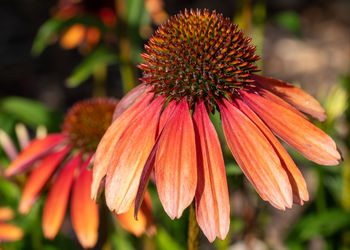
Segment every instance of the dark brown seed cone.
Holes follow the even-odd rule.
[[[64,122],[62,128],[63,133],[67,135],[74,147],[78,148],[87,152],[93,152],[95,151],[100,140],[105,132],[112,122],[112,118],[114,110],[118,102],[116,99],[110,98],[94,98],[96,99],[85,100],[77,103],[70,109],[65,117]]]
[[[255,63],[259,58],[255,53],[255,46],[249,45],[251,39],[244,36],[243,32],[237,29],[237,25],[232,24],[231,20],[213,12],[196,10],[186,11],[172,17],[155,32],[145,47],[147,52],[141,55],[146,62],[138,65],[144,72],[141,80],[153,87],[153,91],[158,95],[163,95],[171,99],[179,100],[185,98],[189,101],[190,108],[199,99],[204,100],[209,110],[214,110],[216,106],[216,101],[234,92],[236,88],[254,82],[248,78],[250,73],[258,71]]]

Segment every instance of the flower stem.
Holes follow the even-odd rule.
[[[189,212],[188,231],[188,239],[187,244],[188,250],[198,250],[199,248],[199,227],[196,219],[195,208],[194,202],[191,203]]]

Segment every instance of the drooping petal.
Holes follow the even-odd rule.
[[[223,239],[225,238],[228,232],[230,223],[230,207],[224,162],[219,140],[213,124],[211,122],[204,104],[202,101],[196,106],[193,116],[194,126],[196,134],[197,152],[197,185],[195,197],[196,203],[196,215],[199,226],[210,242],[214,241],[216,237]]]
[[[153,98],[153,94],[148,94],[139,101],[132,106],[113,122],[104,135],[101,140],[97,148],[94,161],[93,174],[93,178],[91,190],[91,195],[92,199],[96,200],[101,181],[105,177],[107,170],[109,164],[117,142],[124,131],[129,125],[130,121],[148,105],[149,101]]]
[[[286,102],[282,99],[268,91],[263,89],[260,89],[259,91],[259,95],[263,96],[264,98],[276,103],[276,104],[280,105],[302,117],[307,120],[309,119],[306,116],[300,112],[295,108]]]
[[[144,167],[141,175],[140,182],[137,192],[135,200],[134,215],[136,220],[137,218],[137,214],[141,204],[142,204],[143,196],[147,188],[147,187],[154,165],[155,156],[158,149],[159,141],[159,134],[161,134],[163,130],[164,125],[172,114],[174,110],[176,105],[176,101],[171,101],[166,107],[163,112],[160,119],[158,127],[158,137],[153,147]]]
[[[21,198],[19,208],[19,212],[23,214],[27,214],[31,208],[32,205],[36,200],[39,193],[42,189],[47,181],[52,175],[56,169],[70,150],[72,146],[67,146],[61,150],[57,152],[51,153],[44,158],[36,167],[32,172],[29,177],[24,188]]]
[[[7,241],[15,241],[19,240],[23,237],[23,233],[22,229],[14,225],[0,222],[0,242]]]
[[[140,84],[129,92],[121,99],[117,105],[113,114],[113,121],[116,119],[126,110],[140,97],[146,92],[147,88],[148,88],[146,84]]]
[[[316,99],[301,89],[289,83],[269,77],[251,74],[251,78],[255,80],[257,84],[266,89],[272,92],[280,97],[284,100],[303,112],[310,115],[316,119],[320,121],[326,120],[326,115],[324,110]]]
[[[310,160],[323,165],[337,165],[341,157],[337,149],[335,142],[326,134],[321,130],[309,122],[287,109],[256,94],[245,91],[239,91],[244,98],[244,99],[252,109],[267,125],[275,134]]]
[[[177,105],[172,115],[164,126],[163,131],[159,139],[159,146],[156,154],[155,165],[156,184],[160,200],[166,212],[172,219],[181,217],[183,211],[192,201],[194,197],[197,183],[197,175],[195,135],[192,120],[186,100],[181,100]]]
[[[9,207],[0,207],[0,222],[3,221],[7,221],[13,219],[14,215],[14,214],[13,210]]]
[[[85,248],[90,248],[94,247],[96,243],[98,238],[98,234],[99,216],[98,206],[91,198],[92,171],[88,170],[88,167],[91,159],[91,155],[84,163],[81,168],[80,172],[73,185],[72,195],[71,200],[71,218],[73,227],[76,234],[81,245]]]
[[[53,239],[56,235],[62,223],[65,214],[70,193],[76,170],[80,163],[82,155],[79,153],[70,159],[58,175],[51,188],[45,203],[43,214],[42,224],[44,236],[49,239]]]
[[[223,103],[219,104],[221,115],[224,134],[231,152],[244,173],[249,180],[263,199],[268,201],[277,208],[283,210],[287,207],[290,208],[293,202],[292,191],[287,174],[281,166],[281,163],[273,148],[261,131],[257,128],[253,122],[239,110],[231,104],[224,98]]]
[[[151,102],[149,106],[145,107],[143,111],[136,115],[136,116],[129,124],[121,136],[113,152],[107,171],[105,192],[106,198],[106,202],[110,210],[114,211],[118,214],[127,212],[135,198],[141,175],[143,168],[154,145],[160,113],[163,106],[164,98],[160,96]]]
[[[36,139],[31,142],[10,165],[6,170],[4,174],[7,177],[14,175],[23,170],[30,165],[35,161],[49,152],[55,147],[63,143],[66,138],[63,134],[52,134],[42,139]]]
[[[139,219],[135,220],[134,215],[134,206],[131,207],[130,210],[125,213],[120,214],[116,214],[116,216],[124,229],[132,233],[138,237],[147,232],[150,236],[151,235],[155,234],[156,230],[156,229],[150,207],[151,207],[151,201],[150,196],[148,192],[146,192],[144,198],[141,208],[138,213],[138,218]]]
[[[273,134],[270,130],[260,119],[244,102],[239,99],[237,99],[234,104],[237,108],[241,110],[244,114],[248,116],[250,120],[254,122],[255,124],[264,134],[274,148],[280,159],[282,166],[285,170],[287,174],[292,187],[293,195],[293,201],[302,205],[304,201],[308,201],[309,197],[307,188],[306,183],[301,173],[290,156]]]

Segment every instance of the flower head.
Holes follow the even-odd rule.
[[[73,227],[82,246],[86,248],[93,246],[97,243],[99,219],[98,206],[91,199],[92,172],[88,169],[98,143],[103,134],[111,122],[113,113],[118,101],[114,99],[99,98],[79,102],[74,105],[67,114],[63,124],[61,133],[50,134],[43,138],[33,140],[12,162],[5,172],[5,176],[10,177],[34,164],[34,169],[30,174],[22,194],[19,207],[19,211],[24,214],[28,213],[45,185],[52,179],[52,185],[45,203],[42,224],[45,237],[51,239],[55,237],[63,221],[70,197],[71,216]],[[143,224],[138,224],[133,227],[129,225],[134,219],[130,216],[124,216],[120,223],[128,230],[138,235],[144,232],[149,225]],[[150,216],[145,216],[145,221],[149,221]],[[141,211],[143,217],[145,211]],[[145,212],[150,214],[149,209]]]
[[[126,212],[133,203],[137,212],[152,171],[155,171],[155,180],[160,200],[166,212],[172,219],[180,217],[187,206],[195,199],[197,221],[204,234],[211,242],[217,237],[224,239],[229,229],[230,209],[224,162],[219,140],[215,129],[209,117],[210,113],[219,112],[226,141],[235,159],[260,196],[278,209],[290,208],[294,202],[301,204],[309,199],[305,181],[291,158],[274,135],[276,135],[297,150],[307,158],[317,163],[327,165],[336,165],[341,157],[333,140],[318,128],[311,124],[303,113],[310,115],[319,120],[325,120],[324,110],[315,99],[300,89],[286,82],[254,74],[258,71],[255,63],[259,58],[254,54],[255,48],[237,27],[221,15],[206,10],[187,11],[172,17],[158,29],[145,47],[147,52],[142,55],[146,62],[139,65],[144,72],[142,79],[143,84],[121,102],[132,104],[124,113],[118,112],[117,118],[107,130],[97,149],[93,173],[92,196],[95,200],[102,179],[106,176],[105,189],[106,200],[109,208],[117,213]]]

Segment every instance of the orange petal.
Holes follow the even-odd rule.
[[[159,139],[159,146],[156,154],[155,165],[156,184],[160,200],[166,212],[172,219],[181,217],[184,209],[192,202],[195,193],[197,182],[195,135],[191,115],[186,101],[182,100],[177,105],[172,115],[167,122]]]
[[[163,112],[160,119],[158,129],[158,137],[146,162],[142,172],[135,200],[135,204],[134,213],[135,219],[137,219],[137,214],[141,204],[142,204],[143,196],[146,190],[154,165],[155,156],[158,149],[159,141],[159,134],[161,134],[163,130],[164,125],[168,120],[170,116],[173,112],[175,108],[176,104],[176,101],[171,101],[166,107]]]
[[[321,130],[306,120],[287,109],[256,94],[243,91],[239,91],[249,105],[259,116],[275,134],[310,160],[323,165],[337,165],[341,157],[337,150],[335,142],[326,134]]]
[[[116,216],[124,229],[130,232],[138,237],[145,233],[146,232],[151,235],[155,234],[156,230],[151,211],[151,201],[150,196],[148,192],[146,192],[144,198],[144,202],[142,203],[140,211],[138,213],[138,218],[136,221],[134,218],[134,206],[131,207],[130,210],[125,213],[120,214],[116,214]]]
[[[326,115],[324,110],[316,99],[315,99],[310,95],[299,88],[289,83],[269,77],[262,76],[251,74],[251,78],[255,80],[257,84],[266,89],[272,92],[301,111],[305,113],[310,115],[316,119],[320,121],[326,120]]]
[[[96,151],[94,162],[93,173],[93,178],[91,190],[91,195],[92,199],[96,200],[101,181],[105,177],[107,170],[109,164],[117,142],[124,131],[129,125],[130,121],[148,105],[149,101],[153,98],[153,94],[148,94],[139,101],[134,104],[119,117],[115,120],[107,130],[100,142]]]
[[[258,91],[259,95],[263,96],[264,98],[276,103],[277,104],[282,106],[286,108],[300,116],[307,120],[309,119],[306,116],[300,112],[295,108],[286,102],[282,99],[268,91],[263,89],[261,89]]]
[[[159,118],[163,105],[164,97],[159,97],[154,100],[141,112],[131,121],[120,138],[115,148],[107,171],[105,192],[106,198],[106,202],[110,210],[114,211],[119,214],[127,212],[135,198],[142,171],[149,155],[155,143],[155,140]]]
[[[193,116],[194,125],[196,134],[197,150],[197,172],[198,176],[197,187],[195,196],[196,202],[196,215],[198,223],[203,232],[210,242],[213,242],[217,236],[223,240],[226,236],[228,232],[230,223],[230,207],[224,162],[219,140],[215,128],[211,122],[204,104],[202,100],[196,107]]]
[[[13,210],[9,207],[0,207],[0,222],[3,221],[7,221],[13,219],[14,215],[14,214]]]
[[[64,167],[60,172],[52,186],[49,193],[44,207],[42,223],[44,236],[49,239],[53,239],[56,235],[60,227],[64,217],[73,181],[75,174],[76,169],[79,165],[81,161],[81,152],[70,159]]]
[[[308,201],[309,197],[307,188],[306,183],[302,175],[292,159],[287,152],[276,138],[269,129],[250,108],[241,100],[237,99],[234,104],[238,108],[246,115],[248,116],[250,120],[254,122],[255,124],[264,134],[274,148],[276,152],[279,157],[283,167],[288,175],[289,180],[291,184],[293,193],[293,201],[302,205],[304,201]]]
[[[115,109],[113,116],[113,121],[116,119],[123,113],[140,97],[144,95],[147,89],[148,88],[146,84],[140,84],[125,95],[119,102]]]
[[[7,241],[15,241],[19,240],[23,237],[23,233],[22,229],[14,225],[10,224],[0,223],[0,242]]]
[[[91,198],[92,171],[88,170],[88,167],[91,159],[91,155],[84,163],[81,168],[80,172],[74,183],[72,192],[71,203],[71,218],[74,230],[76,234],[81,245],[85,248],[90,248],[94,247],[96,243],[98,238],[98,234],[99,216],[98,206]]]
[[[52,175],[55,170],[63,160],[72,147],[67,146],[62,150],[57,152],[51,153],[44,158],[31,173],[27,181],[22,194],[19,207],[19,212],[23,214],[27,214],[31,208],[32,205],[36,200],[39,193],[42,189],[47,181]]]
[[[55,147],[60,144],[64,141],[66,137],[61,134],[52,134],[42,139],[36,139],[31,142],[29,146],[22,151],[16,160],[14,160],[6,170],[4,174],[7,177],[14,175],[23,170],[30,165],[35,161],[46,154],[50,151]]]
[[[225,99],[223,99],[224,104],[219,104],[221,114],[223,129],[228,145],[232,153],[241,169],[263,199],[268,201],[277,208],[283,210],[287,207],[290,208],[293,202],[292,191],[287,175],[281,166],[281,163],[273,148],[261,131],[244,114]]]

